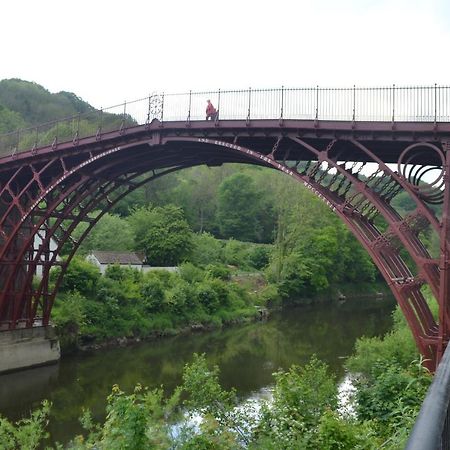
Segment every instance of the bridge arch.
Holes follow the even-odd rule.
[[[346,134],[306,127],[309,131],[301,130],[298,121],[294,123],[248,123],[233,123],[228,130],[209,123],[196,127],[191,124],[176,124],[172,127],[156,122],[99,138],[83,139],[18,155],[3,167],[8,171],[0,188],[0,213],[1,265],[0,321],[13,328],[24,321],[27,326],[32,326],[40,308],[44,324],[48,322],[56,291],[68,263],[60,263],[62,269],[55,290],[49,291],[48,276],[50,267],[58,263],[56,258],[65,243],[71,240],[71,232],[80,222],[87,221],[88,227],[78,242],[73,242],[69,260],[92,227],[121,198],[145,182],[183,168],[201,164],[216,165],[228,162],[250,163],[273,168],[297,180],[319,197],[341,218],[369,253],[393,292],[412,330],[418,347],[433,369],[442,348],[444,328],[450,324],[450,316],[443,300],[440,261],[430,255],[420,238],[420,233],[427,228],[438,234],[442,231],[441,221],[427,205],[418,186],[383,162],[394,162],[392,156],[384,157],[371,147],[395,148],[396,154],[413,150],[421,145],[410,137],[399,143],[377,142],[366,135],[360,136],[352,129]],[[401,191],[406,191],[417,208],[410,214],[402,217],[390,202]],[[420,289],[427,283],[439,302],[440,311],[439,324],[433,317]],[[37,264],[44,264],[43,279],[37,288],[33,287],[32,278]],[[432,144],[438,160],[445,152],[445,143],[434,140]],[[33,244],[35,234],[42,234],[41,248],[34,250]],[[93,219],[88,215],[101,204],[103,210]],[[374,167],[370,175],[364,176],[364,168],[370,164]],[[52,237],[57,240],[57,248],[51,251],[49,242]],[[150,175],[142,181],[138,177],[150,171]],[[416,154],[417,164],[427,162]]]

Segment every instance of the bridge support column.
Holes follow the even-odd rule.
[[[0,373],[55,363],[60,359],[60,346],[53,327],[48,326],[46,327],[19,328],[8,330],[0,331]]]

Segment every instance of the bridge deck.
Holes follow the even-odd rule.
[[[276,139],[284,135],[293,134],[315,144],[318,149],[326,146],[330,139],[338,139],[334,150],[340,159],[348,161],[355,160],[364,161],[364,155],[355,153],[355,148],[346,144],[346,140],[357,139],[373,150],[386,163],[396,163],[407,142],[436,142],[439,146],[442,139],[450,137],[450,123],[404,122],[400,123],[376,122],[324,121],[306,120],[273,120],[221,120],[216,122],[206,121],[185,121],[163,122],[154,119],[150,124],[134,126],[75,139],[71,136],[61,137],[59,141],[38,147],[29,147],[18,152],[16,148],[1,148],[0,170],[15,166],[30,158],[37,159],[42,155],[57,151],[63,153],[81,151],[87,147],[100,147],[121,145],[142,139],[143,134],[153,135],[156,131],[161,137],[175,137],[186,132],[193,137],[219,138],[226,141],[237,142],[241,145],[247,146],[266,154],[270,152]],[[290,158],[300,160],[305,156],[304,150],[280,141],[280,150],[286,150],[287,145],[291,146]],[[423,164],[440,163],[424,157]]]

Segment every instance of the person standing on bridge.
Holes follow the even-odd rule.
[[[218,112],[213,105],[209,99],[207,100],[206,115],[206,120],[210,119],[213,121],[215,121],[217,117],[218,113]]]

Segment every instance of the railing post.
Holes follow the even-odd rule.
[[[251,115],[251,87],[249,87],[248,94],[248,107],[247,120],[246,118],[247,125],[249,124]]]
[[[283,120],[284,110],[284,86],[282,86],[281,89],[281,105],[280,118],[280,122],[284,121]]]
[[[36,126],[35,135],[35,140],[33,146],[31,150],[32,155],[34,155],[36,154],[36,150],[38,146],[38,126]]]
[[[395,121],[395,84],[393,84],[392,91],[392,125],[394,125]]]
[[[354,84],[353,89],[353,106],[352,121],[355,122],[356,116],[356,87]]]
[[[220,108],[221,90],[219,87],[218,94],[218,101],[217,112],[215,120],[216,124],[219,120]]]
[[[163,124],[164,118],[164,101],[165,95],[163,91],[162,96],[161,113],[161,125]]]
[[[20,127],[16,132],[16,144],[14,148],[13,147],[13,151],[12,155],[15,156],[19,151],[20,132]]]
[[[56,124],[56,130],[54,140],[52,144],[52,149],[55,149],[57,146],[58,142],[59,126],[59,121],[57,121]]]
[[[437,83],[435,83],[434,86],[434,127],[436,130],[437,124]]]
[[[191,102],[192,92],[190,89],[189,94],[189,103],[188,112],[187,121],[187,125],[190,125],[191,115]]]
[[[82,113],[78,113],[77,122],[77,129],[75,134],[73,138],[73,144],[75,145],[77,144],[79,139],[80,123],[80,114]]]
[[[319,115],[319,87],[317,84],[316,89],[316,102],[315,115],[315,119],[317,122]]]

